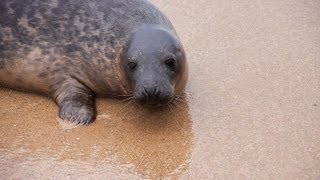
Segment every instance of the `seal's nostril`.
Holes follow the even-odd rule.
[[[145,97],[149,96],[148,95],[148,90],[144,87],[143,86],[142,95]]]
[[[140,93],[139,91],[134,98],[134,100],[138,103],[142,105],[148,106],[152,106],[157,107],[168,104],[171,100],[172,99],[170,93],[169,93],[165,91],[161,91],[161,88],[159,87],[144,87],[140,89]]]
[[[154,104],[159,102],[160,95],[159,88],[157,87],[144,87],[143,90],[142,94],[144,97],[146,101],[146,103]]]
[[[145,88],[147,87],[144,87],[144,91],[147,97],[148,96],[153,96],[155,91],[155,88],[149,87]]]
[[[157,87],[156,86],[154,93],[158,98],[161,94],[161,92],[159,88]]]

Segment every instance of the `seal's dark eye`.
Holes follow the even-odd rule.
[[[175,66],[175,60],[170,58],[171,59],[167,59],[165,62],[165,63],[169,68],[173,69]]]
[[[136,68],[137,64],[138,63],[133,62],[129,62],[128,65],[129,68],[133,70],[134,69]]]

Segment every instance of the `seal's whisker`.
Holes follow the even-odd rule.
[[[130,107],[123,116],[126,117],[129,113],[130,112],[135,108],[135,102],[132,100],[128,101],[128,102],[126,107]]]
[[[184,110],[183,104],[182,106],[179,101],[172,101],[174,102],[170,103],[172,107],[177,108],[180,110]]]
[[[120,101],[124,102],[127,102],[132,100],[133,98],[134,97],[129,97],[127,98],[126,98]]]
[[[181,99],[175,99],[175,101],[180,103],[187,104],[187,102],[185,100]]]
[[[119,114],[122,114],[125,109],[130,105],[129,101],[128,103],[124,103],[126,104],[119,110]]]
[[[134,100],[131,100],[131,102],[134,108],[139,108],[141,111],[142,106],[141,108],[141,105],[137,104]]]
[[[174,111],[174,107],[175,108],[173,103],[172,103],[168,104],[168,105],[167,109],[172,113],[176,112]]]
[[[188,104],[186,100],[182,98],[184,97],[182,96],[176,96],[173,101],[180,102],[178,103]]]
[[[116,95],[116,97],[132,97],[132,95]]]
[[[129,98],[125,101],[122,101],[122,103],[126,104],[119,110],[119,114],[123,114],[125,109],[129,108],[127,107],[132,107],[132,106],[134,103],[133,99],[131,98],[133,97]],[[132,109],[133,108],[129,109],[132,110]],[[129,112],[128,110],[127,112]]]
[[[182,111],[185,109],[181,106],[179,106],[179,104],[175,102],[168,104],[168,108],[169,107],[171,108],[169,109],[171,113],[176,114],[176,111],[174,110],[178,109]],[[175,121],[178,127],[181,128],[183,127],[181,123],[181,119],[179,118],[178,117]]]

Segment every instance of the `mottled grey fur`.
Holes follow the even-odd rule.
[[[30,0],[0,0],[0,85],[21,90],[42,93],[50,96],[55,99],[60,108],[60,118],[84,124],[89,123],[95,116],[94,95],[107,96],[131,96],[134,90],[124,73],[122,59],[134,33],[144,26],[151,26],[158,25],[176,37],[176,34],[170,21],[154,6],[146,0]]]

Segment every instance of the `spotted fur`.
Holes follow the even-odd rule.
[[[0,85],[22,90],[42,93],[53,97],[60,107],[60,116],[64,119],[70,120],[83,106],[93,106],[94,102],[93,95],[110,96],[126,95],[132,93],[119,68],[119,62],[131,36],[138,28],[145,24],[151,24],[160,25],[164,28],[175,33],[171,23],[160,11],[147,0],[30,0],[0,0]],[[89,118],[76,117],[76,122],[85,123],[89,122],[95,114],[91,108],[85,107],[84,113],[92,113]],[[64,109],[70,109],[65,112],[61,112]],[[76,100],[81,103],[76,105]],[[68,106],[71,102],[73,107]]]

